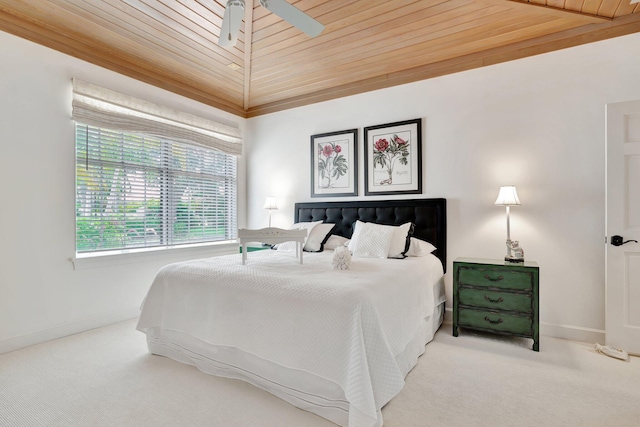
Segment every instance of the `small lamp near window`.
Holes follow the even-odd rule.
[[[276,201],[277,200],[273,197],[267,197],[263,208],[269,210],[269,221],[268,226],[271,227],[271,216],[272,210],[276,210],[278,209]]]
[[[510,206],[514,206],[521,205],[515,186],[504,186],[499,189],[499,194],[494,204],[498,206],[506,206],[507,237],[506,241],[507,253],[505,257],[505,261],[512,262],[524,262],[524,252],[519,246],[519,242],[510,240]]]

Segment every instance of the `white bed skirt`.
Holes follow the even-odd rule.
[[[272,394],[301,409],[314,413],[341,426],[347,426],[349,421],[349,404],[341,387],[332,381],[309,372],[284,367],[236,348],[212,345],[193,337],[188,334],[170,330],[164,330],[158,327],[151,327],[146,330],[148,347],[151,353],[168,357],[183,363],[193,365],[203,372],[217,376],[243,380]],[[446,304],[442,303],[435,306],[433,314],[426,318],[413,339],[407,346],[404,351],[396,356],[396,361],[404,377],[417,363],[418,357],[424,353],[426,344],[433,340],[435,334],[442,323]],[[377,409],[378,419],[378,427],[382,425],[381,409],[387,402],[381,402]]]

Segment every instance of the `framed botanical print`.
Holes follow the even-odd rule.
[[[415,119],[406,121],[391,123],[364,128],[365,178],[365,195],[422,194],[422,138],[421,119]]]
[[[349,130],[326,133],[311,136],[311,197],[357,196],[358,160],[357,152],[358,138],[358,129]]]

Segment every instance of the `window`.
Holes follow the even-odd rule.
[[[76,249],[77,253],[147,247],[167,246],[234,239],[237,233],[236,190],[237,172],[236,157],[216,150],[181,143],[157,137],[110,130],[78,123],[76,127]]]
[[[242,135],[238,127],[177,110],[73,78],[72,118],[76,123],[76,253],[169,246],[234,239],[237,233],[236,206],[237,156],[242,154]]]

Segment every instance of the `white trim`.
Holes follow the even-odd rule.
[[[32,333],[0,341],[0,355],[33,345],[115,323],[137,317],[139,313],[139,307],[137,307],[89,317]],[[569,340],[589,343],[604,342],[605,330],[586,328],[568,325],[552,325],[541,321],[540,326],[540,335]],[[452,308],[447,308],[444,315],[444,324],[440,327],[451,334]]]
[[[540,336],[545,336],[568,340],[581,342],[594,343],[603,343],[605,338],[605,331],[600,329],[595,329],[569,325],[555,325],[544,322],[540,322]],[[452,308],[447,308],[445,313],[444,320],[451,328],[452,322]]]
[[[174,259],[179,260],[186,258],[184,257],[198,258],[239,253],[239,245],[236,239],[229,241],[179,246],[137,249],[117,251],[101,252],[95,252],[87,254],[79,254],[75,257],[68,258],[73,264],[75,270],[108,267],[112,266],[158,260],[169,261]]]
[[[605,331],[600,329],[595,329],[582,327],[571,325],[555,325],[543,322],[540,322],[540,335],[575,341],[591,343],[597,343],[595,342],[603,343],[605,338]]]
[[[71,335],[111,324],[138,317],[140,312],[139,307],[134,307],[83,318],[42,330],[19,336],[0,341],[0,354],[6,353],[37,344]]]

